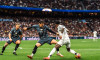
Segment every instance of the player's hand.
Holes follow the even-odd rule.
[[[24,27],[23,30],[27,30],[27,27]]]
[[[60,39],[62,39],[62,36],[59,36]]]
[[[12,41],[12,39],[8,39],[10,40],[11,43]]]

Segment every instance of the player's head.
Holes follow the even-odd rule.
[[[61,23],[59,21],[55,21],[56,26],[57,26]]]
[[[16,29],[19,29],[20,27],[20,23],[16,23],[15,25]]]
[[[40,27],[43,27],[44,25],[44,21],[40,21],[39,24]]]

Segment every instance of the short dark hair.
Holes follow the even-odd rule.
[[[15,23],[15,25],[20,25],[20,23]]]
[[[39,21],[39,23],[44,23],[44,21]]]

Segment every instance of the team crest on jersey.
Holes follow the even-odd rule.
[[[43,31],[43,29],[39,29],[42,31]]]
[[[17,32],[14,33],[17,34]]]

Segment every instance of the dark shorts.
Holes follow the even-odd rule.
[[[9,39],[7,42],[9,44],[13,43],[12,42],[15,43],[16,43],[17,40],[20,40],[19,36],[18,38],[12,38],[12,41],[11,43]]]
[[[50,38],[43,38],[45,39],[41,39],[37,42],[40,43],[42,45],[46,43],[50,44],[51,46],[51,41],[54,39]]]

